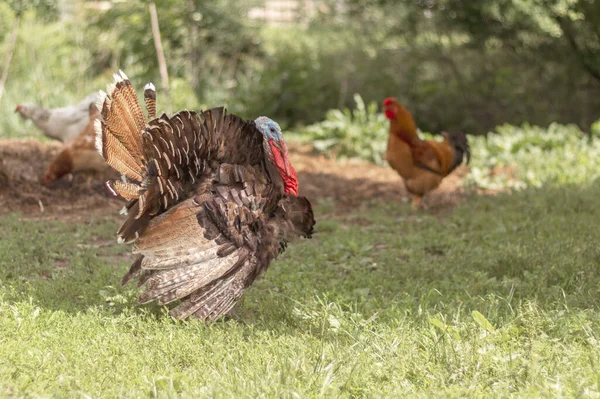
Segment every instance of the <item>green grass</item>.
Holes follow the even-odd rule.
[[[343,217],[326,201],[317,207],[318,224],[316,237],[293,245],[251,289],[236,312],[239,318],[208,325],[172,321],[163,307],[136,305],[136,288],[117,285],[128,263],[126,246],[103,245],[117,229],[114,221],[93,218],[85,224],[20,220],[18,215],[0,217],[0,396],[116,397],[476,397],[598,397],[600,393],[600,308],[599,183],[588,187],[574,186],[522,190],[516,194],[474,198],[441,217],[411,213],[405,204],[377,204]]]

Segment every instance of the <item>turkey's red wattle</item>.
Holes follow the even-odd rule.
[[[296,172],[294,168],[291,163],[289,163],[289,167],[290,173],[288,176],[284,176],[285,190],[286,194],[290,194],[298,196],[298,180]]]
[[[289,161],[287,147],[283,141],[277,143],[274,139],[269,139],[269,146],[273,155],[273,161],[277,167],[284,181],[286,194],[298,195],[298,182],[297,175],[295,170]]]

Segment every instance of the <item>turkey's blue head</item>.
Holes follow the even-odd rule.
[[[298,181],[296,172],[291,164],[289,160],[287,147],[284,141],[280,126],[270,118],[262,116],[255,120],[255,124],[263,136],[264,149],[270,161],[274,163],[278,169],[284,181],[286,194],[298,195]]]

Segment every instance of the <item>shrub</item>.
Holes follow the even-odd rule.
[[[357,158],[367,160],[379,164],[383,164],[383,158],[387,137],[388,122],[383,114],[379,111],[377,103],[370,103],[367,107],[360,95],[355,94],[354,98],[356,106],[354,110],[347,108],[340,110],[329,110],[324,121],[309,126],[303,129],[302,137],[310,138],[311,142],[317,151],[328,154],[333,154],[342,158]]]
[[[80,30],[67,28],[63,22],[40,23],[34,12],[26,12],[20,25],[17,43],[6,83],[4,94],[0,102],[0,138],[13,137],[23,137],[25,134],[42,137],[30,122],[24,123],[14,111],[17,103],[38,103],[51,108],[79,102],[87,95],[105,87],[111,75],[94,77],[90,74],[89,67],[92,63],[90,50],[83,45],[84,35]],[[0,44],[0,57],[8,46],[8,39]]]
[[[529,186],[539,187],[547,183],[559,184],[582,183],[594,180],[600,176],[600,138],[586,136],[577,126],[553,123],[546,129],[536,126],[524,125],[520,127],[508,125],[499,126],[485,137],[469,137],[473,154],[470,176],[466,180],[484,188],[495,189],[506,187],[519,189]]]

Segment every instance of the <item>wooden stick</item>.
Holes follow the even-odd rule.
[[[149,5],[149,9],[151,18],[151,23],[153,36],[158,59],[159,67],[163,89],[168,97],[169,91],[169,81],[167,68],[163,50],[159,26],[156,6],[154,1],[150,1]]]

